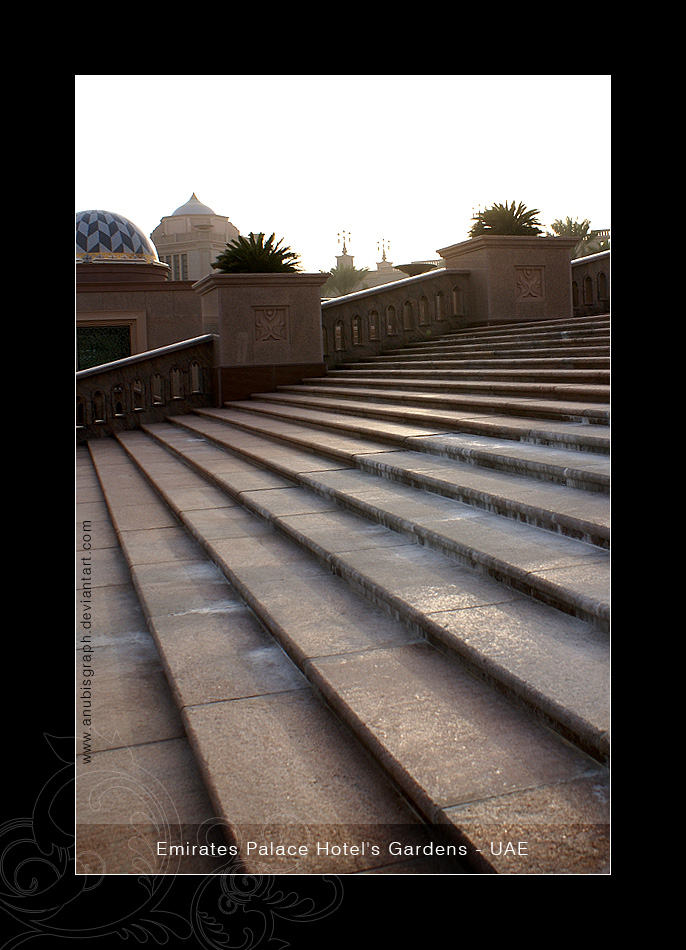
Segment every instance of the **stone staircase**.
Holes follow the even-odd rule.
[[[248,873],[606,873],[608,869],[609,641],[609,317],[463,329],[249,399],[88,443],[89,449],[131,576],[217,817]]]

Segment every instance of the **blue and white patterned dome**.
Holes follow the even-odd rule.
[[[153,244],[144,233],[129,220],[120,215],[100,210],[89,210],[76,213],[76,261],[112,261],[157,263],[159,259]]]

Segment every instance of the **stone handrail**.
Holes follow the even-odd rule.
[[[449,268],[436,268],[428,273],[395,281],[322,302],[323,355],[327,366],[335,366],[345,362],[355,361],[401,347],[406,344],[429,339],[450,330],[468,324],[471,303],[470,296],[469,271]]]
[[[148,423],[162,421],[169,415],[188,412],[194,408],[212,404],[211,379],[215,338],[212,333],[76,372],[76,431],[77,443],[110,435],[116,431],[137,428],[144,422]]]

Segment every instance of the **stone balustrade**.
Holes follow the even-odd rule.
[[[610,271],[611,251],[605,251],[575,259],[571,262],[572,272],[572,289],[573,311],[575,316],[582,316],[606,314],[610,312]]]
[[[327,366],[363,359],[414,342],[430,339],[467,323],[471,309],[469,274],[466,270],[439,268],[427,273],[325,301],[322,305],[323,356]]]
[[[212,405],[211,376],[215,339],[211,333],[196,338],[81,371],[76,373],[76,429],[77,443],[109,435],[116,431],[138,428],[142,422],[148,423],[162,421],[170,415],[188,412],[197,407]]]

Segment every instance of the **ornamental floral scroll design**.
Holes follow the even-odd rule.
[[[516,292],[517,299],[541,299],[544,295],[543,268],[536,266],[524,266],[515,268]]]
[[[266,342],[271,341],[288,342],[288,306],[275,306],[273,307],[253,307],[255,326],[255,338],[257,342]]]

